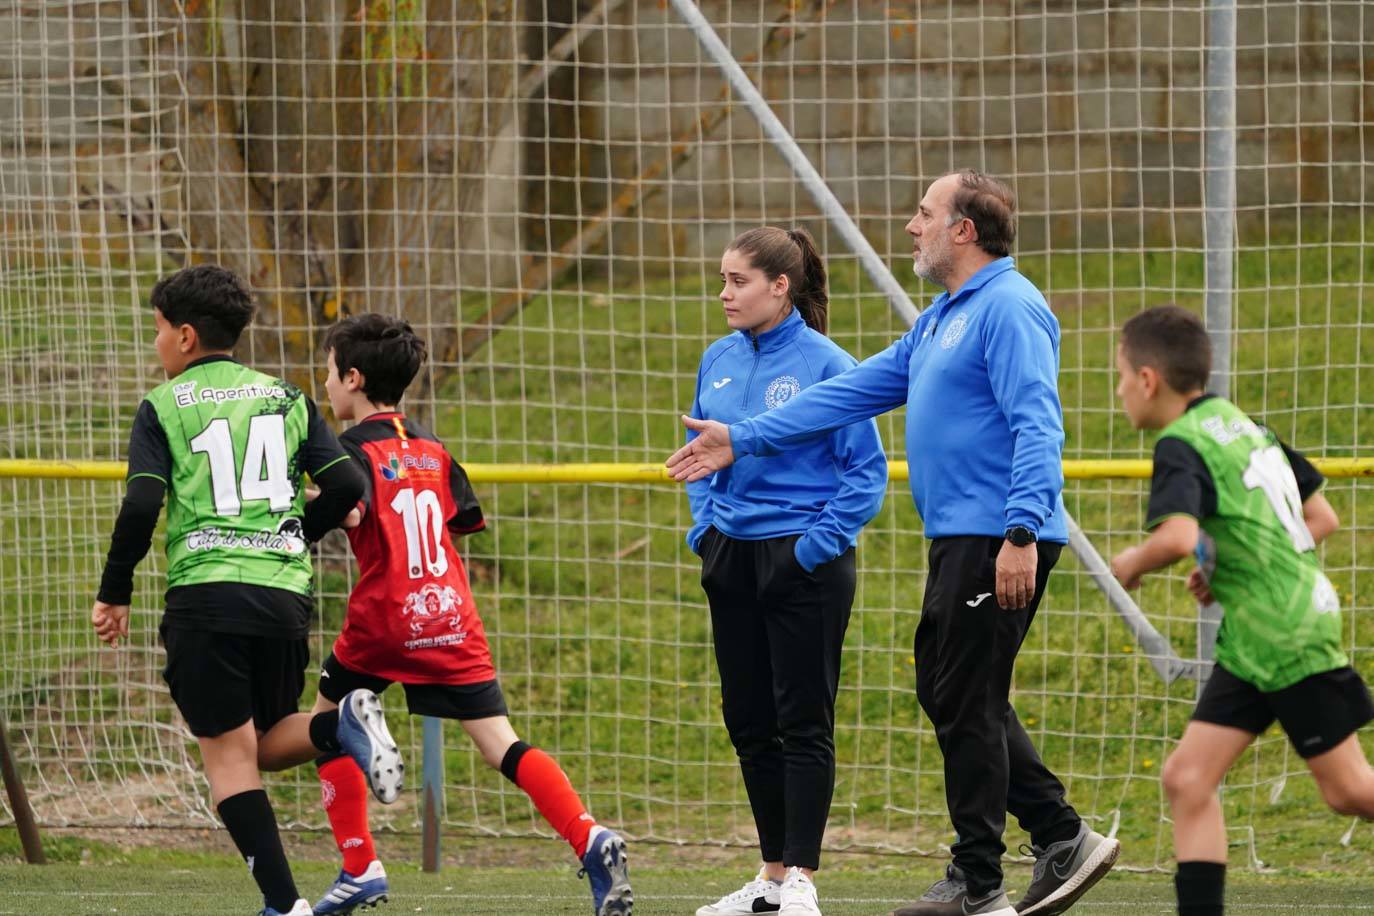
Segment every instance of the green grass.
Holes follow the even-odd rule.
[[[240,867],[219,864],[191,869],[165,867],[136,874],[137,889],[127,889],[129,868],[105,866],[0,866],[0,913],[33,916],[110,913],[126,916],[163,916],[173,901],[177,914],[249,913],[259,905],[250,880]],[[494,867],[426,874],[409,865],[391,869],[392,895],[379,911],[484,914],[578,914],[588,913],[589,898],[583,882],[576,881],[571,869],[514,869]],[[1374,883],[1345,877],[1274,881],[1253,876],[1233,876],[1228,883],[1228,913],[1300,914],[1374,911],[1370,896]],[[940,874],[937,863],[920,870],[841,868],[823,875],[818,886],[827,916],[873,916],[915,899]],[[635,912],[641,916],[678,916],[737,888],[747,876],[743,868],[639,871],[634,874]],[[1072,909],[1074,913],[1174,914],[1176,910],[1170,878],[1158,874],[1149,876],[1123,875],[1110,877]],[[311,862],[294,869],[303,893],[319,897],[335,875],[334,866]],[[1024,867],[1012,873],[1023,883],[1029,879]]]
[[[224,836],[208,836],[206,852],[114,847],[67,838],[49,845],[53,864],[39,867],[19,864],[3,853],[15,843],[0,830],[0,916],[115,913],[125,916],[163,916],[173,904],[178,914],[217,914],[254,911],[258,899],[248,874],[233,861]],[[438,874],[425,874],[413,864],[392,859],[388,866],[392,895],[379,913],[585,914],[590,903],[585,883],[576,879],[571,858],[561,844],[512,840],[472,840],[449,843],[452,851]],[[641,845],[630,849],[637,916],[677,916],[736,888],[749,876],[750,854],[706,850]],[[831,916],[874,916],[913,899],[943,873],[940,860],[889,856],[832,855],[817,879],[824,911]],[[1228,878],[1228,913],[1374,912],[1371,879],[1315,872],[1279,877],[1233,872]],[[1073,913],[1176,913],[1169,874],[1117,872],[1106,879],[1074,908]],[[307,856],[298,839],[292,851],[293,870],[302,894],[317,898],[335,877],[337,864]],[[1012,864],[1005,875],[1013,897],[1029,883],[1029,867]]]
[[[689,521],[686,500],[675,486],[483,487],[490,530],[468,540],[469,566],[518,731],[555,754],[600,817],[642,838],[746,842],[752,833],[734,759],[719,718],[719,698],[697,565],[681,542]],[[96,653],[83,619],[98,577],[119,488],[104,484],[2,482],[0,526],[0,703],[41,811],[58,823],[125,823],[132,815],[86,802],[147,790],[141,810],[153,823],[193,820],[201,793],[160,683],[154,609],[160,604],[160,557],[144,562],[132,646],[118,654]],[[437,430],[463,461],[661,461],[678,441],[701,350],[723,331],[709,271],[691,263],[667,278],[608,276],[537,298],[491,344],[441,381],[434,407]],[[1101,828],[1117,822],[1130,865],[1167,863],[1171,846],[1157,774],[1192,705],[1193,686],[1161,683],[1073,560],[1065,558],[1020,658],[1013,702],[1051,766],[1066,777],[1074,803]],[[949,841],[938,747],[915,702],[910,644],[924,582],[924,540],[906,489],[897,486],[862,540],[860,589],[848,636],[838,720],[839,774],[829,837],[834,846],[938,850]],[[1374,405],[1367,395],[1374,350],[1374,252],[1319,237],[1291,237],[1238,258],[1234,398],[1299,447],[1323,455],[1369,454]],[[0,318],[0,360],[18,379],[0,406],[16,456],[115,457],[139,394],[157,376],[143,318],[118,289],[88,290],[55,283]],[[1170,299],[1201,307],[1202,256],[1188,251],[1091,252],[1025,257],[1020,266],[1046,291],[1063,327],[1061,383],[1070,458],[1140,458],[1151,445],[1115,412],[1114,328],[1138,307]],[[1239,766],[1224,797],[1238,866],[1257,856],[1270,867],[1368,872],[1367,827],[1341,846],[1348,822],[1327,813],[1284,739],[1272,732]],[[1345,622],[1357,667],[1374,677],[1374,486],[1335,481],[1327,491],[1347,526],[1324,546],[1324,561],[1349,610]],[[450,829],[528,833],[545,829],[522,795],[485,767],[451,726],[445,759]],[[1144,490],[1139,482],[1070,483],[1064,495],[1071,511],[1107,556],[1137,538]],[[833,272],[832,336],[860,358],[879,351],[903,330],[847,261]],[[1176,574],[1149,580],[1138,600],[1182,655],[1193,652],[1195,614]],[[352,573],[336,542],[321,565],[319,655],[337,630]],[[303,772],[274,781],[275,801],[289,823],[321,823],[313,775]],[[903,456],[901,411],[879,421],[890,454]],[[487,298],[470,294],[435,322],[474,318]],[[419,721],[394,716],[398,737],[417,759]],[[411,805],[376,817],[398,830],[415,828]],[[37,321],[43,303],[57,304],[48,322]],[[919,293],[903,263],[898,275]],[[1007,845],[1025,840],[1013,826]]]

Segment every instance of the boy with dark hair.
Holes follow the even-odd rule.
[[[363,491],[363,479],[307,396],[289,383],[254,371],[235,361],[230,353],[253,314],[253,296],[236,274],[214,265],[199,265],[170,274],[155,286],[151,298],[157,329],[155,348],[170,380],[149,393],[137,411],[129,446],[127,487],[91,618],[98,636],[113,647],[128,634],[134,568],[149,548],[165,494],[168,498],[166,611],[159,630],[168,658],[163,675],[177,706],[198,743],[217,810],[264,896],[264,916],[308,916],[311,907],[297,892],[259,770],[285,768],[322,753],[348,752],[369,770],[377,797],[390,802],[399,790],[400,762],[374,694],[360,690],[345,700],[342,711],[312,716],[296,713],[307,664],[313,581],[308,545],[341,522]],[[306,508],[302,476],[308,472],[320,489],[320,497]]]
[[[340,321],[327,335],[329,401],[338,419],[359,421],[340,436],[344,448],[366,472],[367,491],[345,526],[359,565],[359,578],[350,598],[343,629],[323,667],[315,711],[328,710],[352,689],[383,690],[393,682],[403,684],[411,713],[459,720],[488,763],[525,791],[544,818],[572,846],[590,880],[596,916],[617,916],[633,912],[624,839],[593,821],[563,772],[550,756],[520,740],[512,728],[463,564],[453,544],[454,537],[482,530],[486,522],[465,473],[435,437],[396,408],[425,357],[425,346],[404,320],[369,313]],[[389,887],[369,830],[361,775],[353,760],[335,755],[318,761],[325,808],[344,862],[337,881],[315,908],[316,914],[341,914],[383,898]]]
[[[1339,813],[1374,818],[1374,777],[1355,732],[1374,717],[1374,702],[1343,650],[1338,598],[1316,560],[1315,545],[1339,526],[1335,513],[1319,490],[1324,478],[1310,463],[1228,401],[1204,392],[1212,365],[1207,330],[1193,313],[1171,305],[1148,309],[1126,322],[1117,355],[1119,396],[1135,428],[1159,429],[1146,525],[1153,533],[1144,543],[1121,552],[1112,561],[1113,574],[1128,588],[1138,587],[1141,576],[1197,552],[1200,567],[1189,576],[1189,588],[1201,602],[1218,601],[1225,610],[1215,650],[1215,664],[1180,743],[1167,760],[1161,776],[1173,813],[1178,872],[1175,880],[1181,916],[1215,916],[1222,913],[1227,845],[1223,816],[1217,792],[1227,770],[1276,718],[1313,774],[1328,804]]]

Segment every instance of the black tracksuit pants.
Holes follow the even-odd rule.
[[[1039,543],[1035,591],[1029,606],[1017,612],[1000,609],[995,596],[995,563],[1004,539],[979,536],[936,538],[929,547],[929,570],[921,618],[915,636],[918,700],[934,726],[944,759],[947,805],[958,837],[951,849],[974,894],[986,893],[1002,884],[1001,858],[1007,812],[1013,813],[1038,847],[1073,837],[1082,821],[1066,800],[1063,784],[1042,762],[1010,704],[1009,693],[1014,662],[1043,595],[1050,571],[1060,557],[1061,545]]]
[[[716,657],[721,679],[724,721],[738,755],[757,829],[763,860],[814,869],[819,867],[820,850],[835,780],[834,713],[843,641],[857,584],[854,549],[808,573],[795,560],[793,549],[797,535],[757,541],[731,539],[712,527],[700,542],[703,561],[702,584],[710,604]]]

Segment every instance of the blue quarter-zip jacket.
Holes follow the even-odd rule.
[[[942,292],[905,336],[848,372],[807,389],[784,407],[730,425],[731,442],[737,456],[770,456],[834,429],[905,405],[911,492],[929,538],[972,535],[1001,537],[1009,527],[1025,526],[1046,542],[1067,543],[1066,515],[1062,500],[1063,417],[1057,389],[1060,332],[1058,323],[1039,291],[1017,271],[1008,256],[986,265],[953,296]]]
[[[809,572],[851,548],[864,525],[880,511],[887,485],[887,464],[875,421],[836,424],[832,433],[811,440],[778,459],[745,458],[703,480],[686,485],[694,522],[686,541],[695,553],[707,528],[712,525],[733,539],[754,540],[801,534],[793,550],[798,563]],[[700,365],[691,417],[730,423],[781,407],[804,389],[856,367],[855,359],[825,336],[807,326],[795,309],[776,327],[756,337],[747,331],[736,332],[708,346]],[[697,435],[689,430],[688,442]]]

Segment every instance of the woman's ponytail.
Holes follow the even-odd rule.
[[[792,301],[806,323],[815,330],[823,334],[828,334],[828,296],[826,268],[813,238],[805,228],[798,227],[787,231],[788,236],[800,251],[800,277],[792,278]]]

